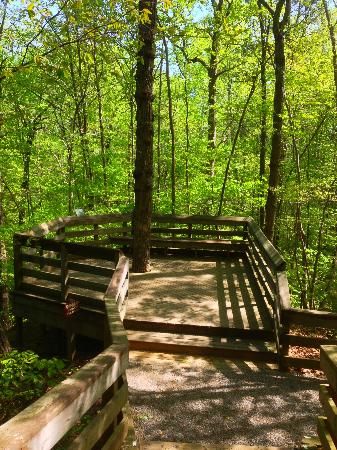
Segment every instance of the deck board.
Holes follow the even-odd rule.
[[[128,307],[126,318],[137,320],[149,320],[173,323],[256,329],[272,329],[271,309],[266,303],[259,290],[256,281],[249,276],[251,271],[245,258],[206,258],[201,261],[180,257],[168,257],[152,258],[152,271],[144,274],[130,274],[130,287]]]

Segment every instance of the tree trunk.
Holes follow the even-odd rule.
[[[289,21],[290,9],[290,0],[278,0],[275,11],[263,0],[260,1],[268,10],[272,14],[273,20],[273,30],[275,51],[274,56],[275,85],[273,107],[273,124],[272,145],[270,161],[270,170],[265,215],[265,233],[269,240],[274,241],[275,226],[277,211],[277,205],[278,197],[277,192],[280,182],[281,165],[283,154],[283,147],[282,134],[283,120],[282,116],[284,107],[285,73],[285,53],[284,42],[285,34],[284,30]],[[282,20],[280,20],[281,12],[285,8]]]
[[[173,215],[175,214],[176,200],[175,171],[175,133],[173,115],[172,95],[171,86],[170,74],[169,69],[169,60],[168,47],[167,42],[164,36],[163,41],[165,53],[166,76],[168,96],[169,115],[169,119],[171,139],[171,212]]]
[[[150,10],[149,21],[145,23],[139,22],[139,47],[136,72],[136,90],[135,97],[137,106],[136,119],[137,124],[136,129],[136,157],[134,174],[135,184],[135,205],[133,215],[133,235],[134,239],[133,258],[133,272],[145,272],[150,270],[150,235],[152,211],[153,162],[153,72],[155,53],[155,36],[156,8],[157,0],[139,0],[139,12],[141,13],[144,8]]]
[[[5,327],[8,323],[9,301],[8,291],[7,284],[7,278],[5,275],[6,251],[4,242],[0,240],[0,355],[9,351],[10,349],[10,345],[6,333]],[[3,226],[4,222],[3,199],[3,193],[2,182],[0,178],[0,226]]]
[[[104,195],[106,198],[107,192],[107,170],[106,149],[105,134],[103,112],[103,102],[101,88],[100,83],[100,79],[98,71],[97,50],[97,45],[95,39],[93,42],[93,54],[94,66],[95,84],[96,92],[98,107],[98,116],[100,135],[100,146],[102,167],[103,173],[103,177]]]
[[[327,1],[326,0],[322,0],[325,14],[327,22],[329,33],[332,50],[332,62],[334,75],[335,93],[334,98],[335,96],[335,103],[337,109],[337,53],[336,42],[335,31],[334,26],[331,20],[331,17]]]
[[[268,43],[269,27],[269,23],[267,26],[266,20],[260,11],[259,17],[261,45],[261,60],[260,64],[261,76],[261,115],[260,144],[259,165],[260,191],[260,197],[263,198],[264,194],[262,189],[265,175],[265,164],[267,145],[267,81],[266,76],[267,54]],[[260,228],[264,229],[265,213],[265,208],[261,204],[259,212],[259,218]]]

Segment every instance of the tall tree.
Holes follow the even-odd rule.
[[[136,272],[145,272],[150,270],[150,237],[152,210],[153,166],[153,137],[154,133],[153,122],[153,72],[155,53],[155,33],[157,0],[139,0],[139,9],[140,19],[138,31],[139,48],[137,56],[136,79],[136,90],[135,95],[137,108],[136,117],[136,155],[134,175],[135,183],[135,203],[133,215],[133,235],[134,239],[133,258],[133,270]]]
[[[277,208],[277,191],[280,181],[281,163],[283,155],[283,144],[282,137],[284,101],[285,95],[285,71],[286,67],[285,54],[285,32],[289,22],[291,7],[291,0],[278,0],[274,9],[268,4],[266,0],[260,0],[260,2],[268,11],[271,15],[274,40],[274,60],[275,82],[273,106],[273,121],[272,144],[270,160],[270,170],[265,215],[265,235],[272,241],[274,238],[275,225]]]

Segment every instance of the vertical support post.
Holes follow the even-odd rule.
[[[98,233],[95,233],[99,228],[98,224],[94,224],[93,229],[94,227],[94,240],[96,241],[100,240],[99,239]]]
[[[13,240],[14,265],[14,278],[15,290],[19,289],[21,285],[22,281],[22,264],[21,247],[22,243],[20,238],[19,236],[15,234]]]
[[[188,238],[191,239],[192,237],[192,225],[190,222],[188,225]]]
[[[55,240],[58,241],[65,241],[65,227],[63,227],[61,228],[56,231],[56,235]]]
[[[61,302],[64,303],[65,313],[67,313],[68,300],[69,292],[69,271],[68,267],[69,257],[68,252],[66,246],[62,242],[60,255],[61,259]],[[69,360],[73,361],[76,351],[75,338],[76,338],[75,334],[73,330],[72,321],[72,316],[70,315],[66,316],[65,332],[66,334],[67,356]]]

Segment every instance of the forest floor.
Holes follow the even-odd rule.
[[[323,380],[317,377],[306,377],[301,374],[280,372],[269,364],[259,364],[240,361],[227,361],[219,359],[138,352],[132,351],[130,355],[130,367],[127,372],[131,410],[138,438],[147,441],[197,442],[204,444],[243,444],[248,445],[293,447],[300,443],[303,436],[316,436],[316,417],[321,412],[318,394],[319,384]]]

